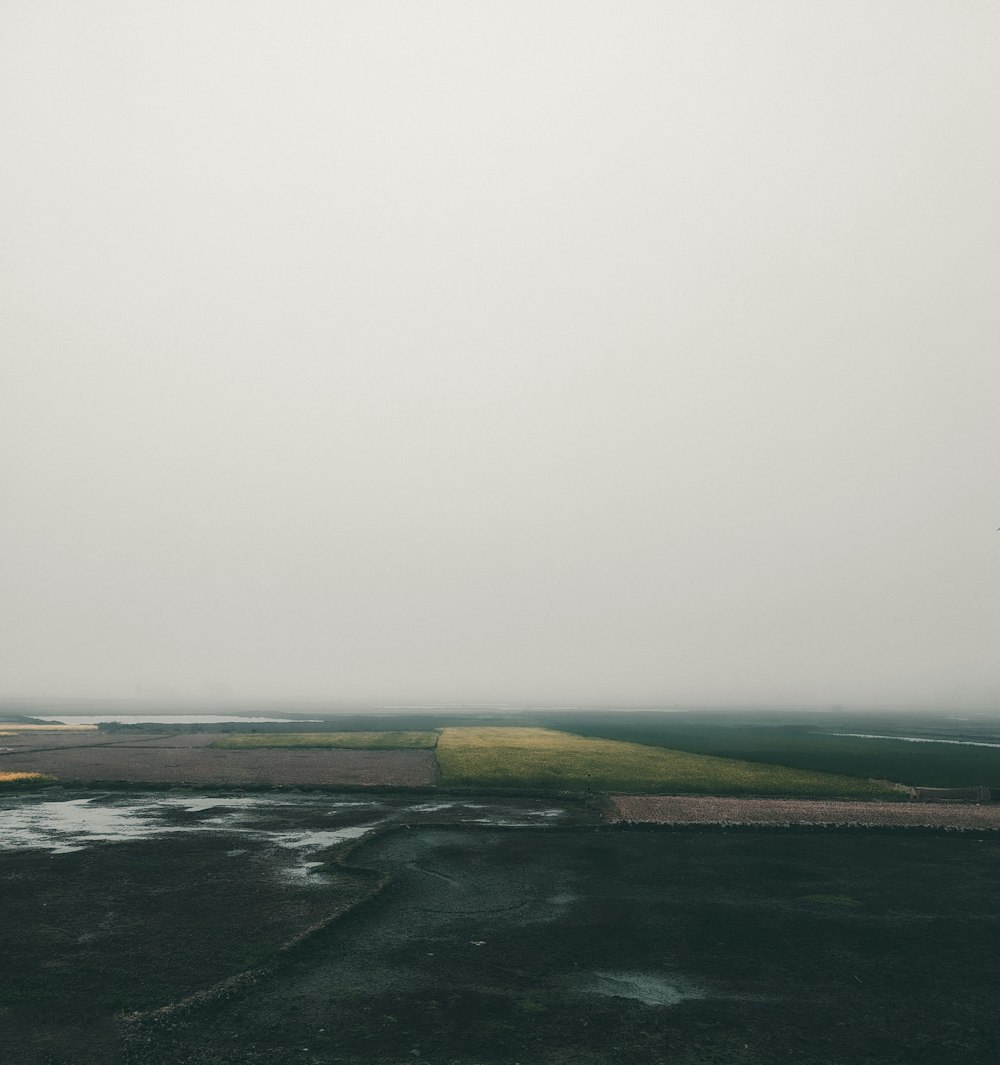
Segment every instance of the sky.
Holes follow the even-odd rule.
[[[991,0],[529,0],[296,0],[87,0],[7,0],[0,17],[0,696],[635,705],[771,704],[1000,707],[1000,63],[1000,7]]]

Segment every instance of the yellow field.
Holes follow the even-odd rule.
[[[645,792],[873,798],[898,797],[888,789],[864,779],[703,755],[619,741],[587,738],[548,729],[488,727],[480,728],[445,728],[441,732],[436,751],[444,785],[557,789],[570,791]]]
[[[33,772],[4,772],[0,771],[0,785],[30,783],[47,783],[55,780],[55,778],[44,774]]]

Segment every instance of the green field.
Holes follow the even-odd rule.
[[[297,748],[340,748],[374,750],[383,749],[433,749],[438,741],[437,733],[428,731],[361,731],[351,732],[247,733],[230,735],[211,744],[212,747],[228,749]]]
[[[633,743],[583,737],[545,728],[443,728],[436,750],[443,785],[612,792],[683,792],[708,794],[899,799],[900,794],[866,780],[773,765],[764,765]]]
[[[623,713],[619,715],[568,715],[558,722],[546,721],[553,727],[593,737],[618,740],[747,761],[787,766],[805,770],[887,780],[913,786],[942,787],[967,787],[983,784],[1000,792],[1000,748],[969,746],[940,742],[917,743],[899,739],[872,739],[824,734],[817,726],[740,724],[711,724],[707,714],[700,721],[680,720],[680,715]],[[854,719],[847,725],[833,722],[830,731],[881,732],[885,725],[865,726],[864,719]],[[917,722],[911,722],[917,735],[921,731]]]

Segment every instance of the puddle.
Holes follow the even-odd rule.
[[[910,736],[856,733],[852,732],[830,732],[825,735],[855,738],[887,740],[896,740],[914,743],[933,743],[990,748],[1000,748],[1000,743],[993,742]]]
[[[600,971],[592,974],[592,979],[580,989],[586,993],[634,1000],[648,1006],[673,1006],[687,999],[704,997],[705,993],[698,985],[682,977],[636,972],[618,972]]]
[[[316,855],[326,849],[361,837],[383,825],[403,821],[412,813],[426,814],[456,807],[488,810],[490,805],[455,802],[429,802],[388,808],[382,800],[332,799],[324,796],[222,795],[150,795],[124,797],[100,794],[74,798],[14,797],[0,801],[0,850],[44,849],[56,854],[70,853],[98,843],[140,841],[183,832],[224,832],[267,843],[286,851],[288,862],[282,875],[321,883]],[[509,806],[501,805],[496,816],[464,820],[494,827],[532,826],[564,813],[563,809],[523,810],[511,811]],[[327,817],[343,821],[345,808],[355,810],[357,823],[324,828],[321,821]],[[311,829],[288,825],[289,816],[306,814],[320,826]],[[206,815],[178,822],[176,812]],[[226,853],[237,857],[246,850],[237,846]]]
[[[154,826],[140,816],[135,808],[95,804],[92,798],[79,798],[59,801],[46,801],[6,808],[0,826],[0,847],[7,849],[43,848],[55,853],[67,853],[80,850],[90,844],[100,842],[116,842],[149,838],[156,833],[178,831],[176,827],[157,822]]]
[[[291,835],[284,833],[275,833],[274,842],[283,847],[291,849],[320,850],[363,836],[385,822],[381,820],[367,824],[345,827],[332,830],[318,830],[301,832]]]
[[[460,822],[464,824],[478,824],[487,825],[493,827],[515,828],[534,827],[539,823],[535,820],[514,820],[502,817],[480,817],[478,818],[461,818]]]
[[[265,796],[206,797],[202,796],[124,799],[95,796],[69,799],[13,802],[4,804],[0,830],[0,850],[45,849],[52,853],[70,853],[98,843],[146,840],[168,834],[201,831],[224,831],[271,843],[297,853],[295,864],[300,867],[309,855],[342,842],[362,836],[385,820],[331,829],[295,830],[262,827],[253,820],[262,809],[280,810],[314,808],[316,815],[338,812],[345,806],[378,806],[359,802],[295,801]],[[164,813],[177,810],[195,813],[217,811],[216,815],[179,825],[164,819]],[[245,847],[226,852],[235,856],[245,852]]]
[[[280,832],[270,833],[269,837],[274,844],[287,850],[300,852],[294,856],[292,864],[285,867],[282,876],[299,881],[306,880],[313,884],[329,882],[329,878],[317,871],[326,863],[314,859],[315,854],[330,847],[362,837],[384,823],[385,819],[361,825],[348,826],[330,830],[308,830],[294,833]]]
[[[170,807],[184,809],[191,812],[200,812],[213,809],[226,808],[244,809],[264,805],[274,805],[275,801],[273,798],[254,796],[212,797],[171,797],[155,800],[155,807]]]
[[[318,861],[309,861],[284,869],[282,875],[284,879],[300,883],[317,884],[325,884],[330,882],[330,878],[319,871],[325,863]]]
[[[435,812],[447,809],[452,809],[457,807],[465,809],[480,809],[484,808],[483,804],[471,803],[456,801],[443,801],[441,802],[430,802],[412,806],[408,808],[415,812]]]

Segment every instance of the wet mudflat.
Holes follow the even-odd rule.
[[[547,803],[460,800],[439,796],[416,797],[320,794],[283,795],[189,792],[89,792],[55,788],[38,794],[0,796],[0,1059],[11,1065],[109,1065],[122,1059],[120,1014],[156,1010],[272,962],[288,946],[377,891],[383,879],[379,872],[348,868],[330,860],[340,847],[366,833],[392,824],[450,820],[460,823],[526,824],[559,822],[566,811]]]
[[[270,974],[230,999],[125,1025],[128,1065],[252,1063],[374,1065],[423,1062],[433,1065],[594,1065],[609,1062],[691,1065],[795,1062],[799,1065],[961,1065],[990,1060],[1000,1035],[994,992],[1000,984],[1000,847],[995,837],[917,835],[588,829],[495,829],[464,827],[399,829],[356,847],[350,859],[389,883],[342,921],[311,937]]]

